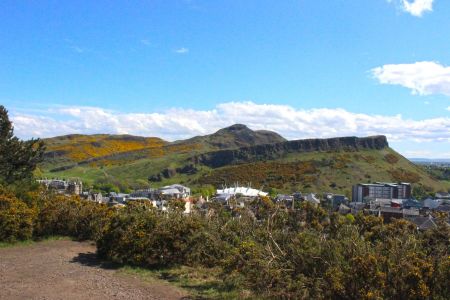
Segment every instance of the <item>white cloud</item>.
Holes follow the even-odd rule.
[[[174,50],[175,53],[182,54],[186,54],[190,51],[188,50],[190,49],[184,47]]]
[[[70,48],[75,52],[81,54],[86,52],[87,50],[87,49],[79,47],[80,46],[71,46]]]
[[[420,17],[422,16],[424,12],[430,12],[434,9],[432,8],[433,4],[433,0],[412,0],[414,1],[406,0],[402,0],[402,6],[404,10],[414,16]]]
[[[141,44],[142,44],[146,46],[150,46],[151,44],[151,42],[147,39],[142,39],[140,40]]]
[[[390,64],[375,68],[371,70],[374,77],[382,84],[399,85],[411,89],[413,94],[423,95],[440,94],[450,96],[450,67],[444,66],[437,62],[427,61],[423,61],[410,64]]]
[[[450,111],[450,106],[445,109],[449,111]]]
[[[450,142],[450,118],[443,117],[418,120],[406,119],[399,115],[393,115],[389,116],[354,113],[339,108],[333,109],[324,108],[310,109],[297,109],[286,105],[264,104],[256,104],[252,102],[230,102],[221,104],[210,110],[172,109],[159,113],[126,113],[95,107],[67,107],[48,110],[47,116],[12,112],[11,117],[15,127],[16,134],[22,138],[39,137],[49,137],[58,135],[78,133],[91,134],[97,133],[126,134],[161,137],[168,140],[182,139],[194,136],[212,133],[221,128],[237,123],[247,124],[252,129],[266,129],[275,131],[290,139],[315,138],[323,138],[341,136],[363,136],[384,134],[392,141]]]

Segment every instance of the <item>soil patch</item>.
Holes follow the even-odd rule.
[[[100,261],[95,254],[96,246],[88,242],[79,242],[67,240],[58,240],[41,242],[30,245],[9,247],[0,249],[0,299],[180,299],[188,297],[186,292],[161,281],[155,280],[154,282],[144,281],[136,276],[128,275],[118,271],[116,265]]]

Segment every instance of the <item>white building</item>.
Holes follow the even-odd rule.
[[[318,206],[320,204],[320,200],[314,193],[310,193],[305,196],[305,201],[309,202],[316,206]]]
[[[247,197],[256,197],[261,196],[265,197],[269,194],[259,190],[248,187],[231,187],[233,188],[218,189],[216,193],[218,198],[221,198],[228,199],[233,196],[240,195]]]
[[[165,186],[157,190],[163,196],[165,196],[175,198],[182,198],[184,199],[190,197],[191,193],[191,189],[182,185],[178,184],[172,184],[174,185]]]

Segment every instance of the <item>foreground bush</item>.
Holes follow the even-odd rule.
[[[30,208],[23,202],[7,192],[0,190],[0,241],[7,242],[14,242],[14,241],[30,239],[33,233],[33,226],[36,216],[36,210]]]
[[[180,264],[193,265],[202,265],[211,266],[217,263],[223,255],[223,243],[217,239],[217,235],[213,235],[207,225],[206,219],[195,215],[187,216],[176,210],[165,213],[159,212],[147,206],[133,204],[112,218],[110,224],[97,242],[98,252],[100,256],[110,259],[116,262],[136,265],[161,267]]]
[[[414,225],[404,220],[398,220],[386,225],[382,219],[372,216],[358,215],[353,218],[328,213],[305,202],[295,211],[287,210],[262,199],[249,204],[250,208],[243,208],[227,211],[220,205],[211,204],[207,212],[183,215],[181,205],[172,205],[168,212],[157,211],[147,202],[132,202],[124,209],[114,209],[77,198],[41,193],[30,194],[28,201],[35,203],[31,208],[15,197],[6,193],[0,193],[0,239],[8,241],[30,238],[33,231],[36,237],[55,235],[64,235],[82,239],[96,239],[98,255],[116,262],[154,268],[182,265],[220,269],[226,286],[249,291],[258,298],[315,299],[447,299],[450,292],[450,228],[446,222],[447,215],[437,221],[438,227],[426,232],[418,232]]]
[[[109,223],[111,218],[114,214],[116,210],[108,208],[106,205],[87,201],[74,197],[69,197],[61,195],[55,195],[49,196],[43,195],[40,200],[39,207],[39,211],[35,227],[35,236],[39,237],[55,235],[59,235],[70,236],[79,239],[95,239],[99,238],[101,233]]]

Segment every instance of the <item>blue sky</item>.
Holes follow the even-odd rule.
[[[450,157],[450,31],[450,1],[440,0],[313,0],[257,1],[157,0],[150,1],[3,1],[0,5],[0,102],[9,109],[18,135],[24,138],[50,136],[73,133],[124,133],[159,136],[172,140],[198,134],[205,134],[235,122],[245,123],[255,129],[274,129],[289,138],[323,137],[351,135],[386,134],[394,147],[408,157]]]

